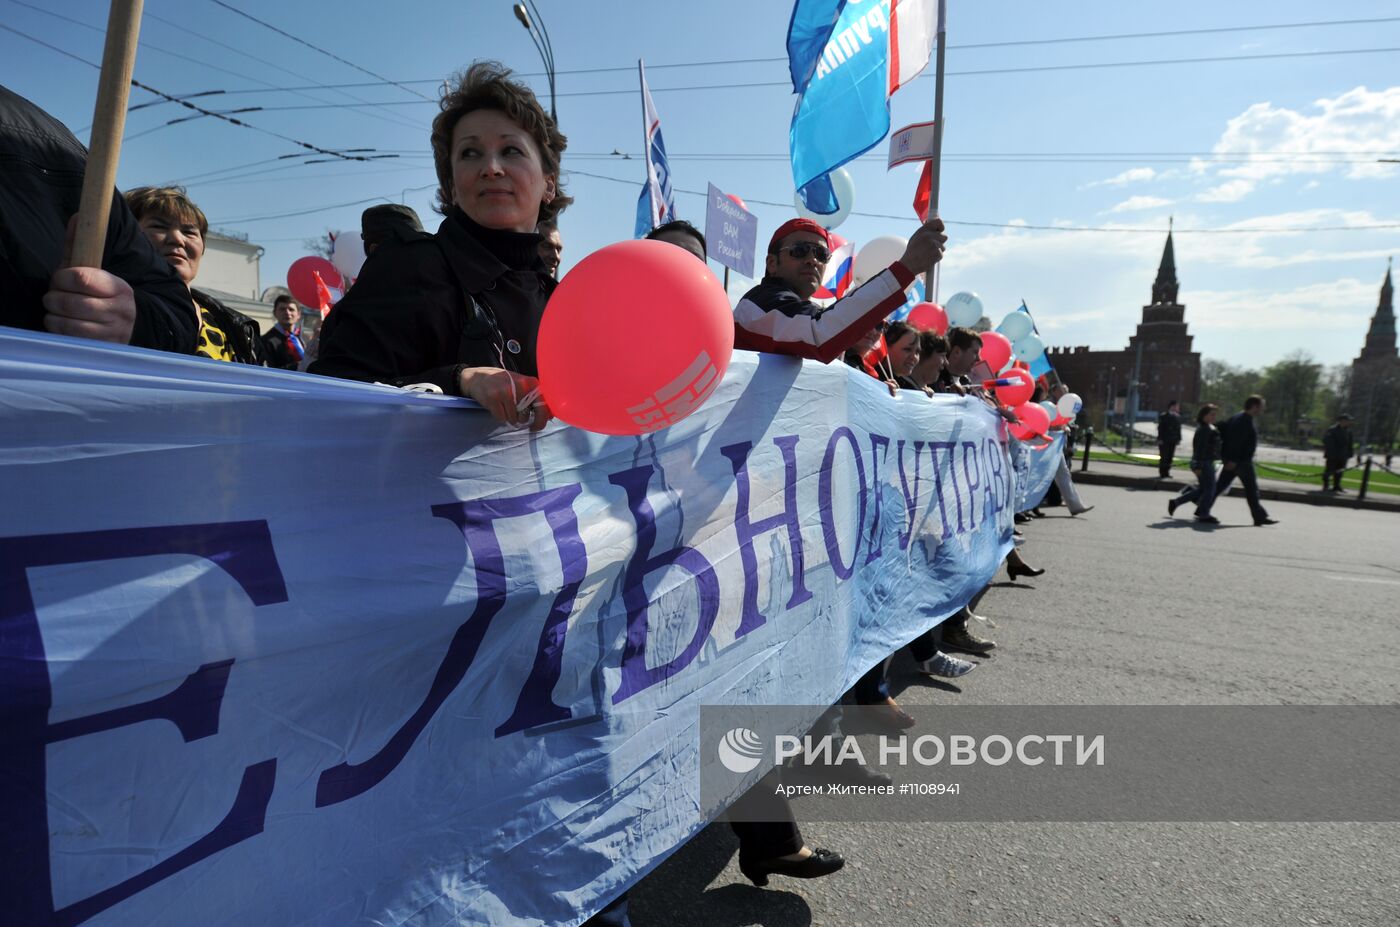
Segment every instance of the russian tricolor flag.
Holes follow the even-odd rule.
[[[835,301],[845,295],[852,283],[853,277],[855,248],[854,244],[831,232],[830,237],[834,247],[828,265],[827,277],[813,295],[812,300],[820,305]]]
[[[923,71],[930,58],[938,33],[944,31],[944,6],[942,0],[878,0],[874,2],[848,2],[844,0],[796,0],[787,39],[791,78],[799,97],[789,134],[794,182],[807,208],[822,214],[836,212],[837,204],[827,174],[873,147],[890,132],[889,97]]]

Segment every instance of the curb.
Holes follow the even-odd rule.
[[[1371,499],[1358,500],[1342,497],[1314,495],[1309,493],[1274,489],[1260,487],[1260,500],[1291,502],[1324,507],[1334,507],[1377,511],[1400,512],[1400,502],[1382,502]],[[1105,473],[1096,473],[1092,470],[1084,471],[1074,468],[1072,474],[1075,484],[1104,485],[1151,491],[1180,492],[1187,484],[1178,480],[1134,477]],[[1227,493],[1228,497],[1244,498],[1245,494],[1241,486],[1232,486]]]

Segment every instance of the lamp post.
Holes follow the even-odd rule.
[[[514,4],[513,11],[517,19],[530,35],[542,59],[545,69],[550,95],[550,116],[558,124],[555,100],[555,66],[551,40],[543,21],[533,0],[523,0]]]

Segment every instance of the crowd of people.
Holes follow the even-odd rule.
[[[263,336],[255,322],[195,288],[209,221],[181,188],[142,186],[114,199],[103,268],[64,267],[64,235],[77,206],[85,152],[68,130],[27,101],[0,87],[0,289],[6,293],[0,324],[196,355],[219,361],[268,366],[472,398],[503,424],[541,429],[551,420],[549,408],[537,398],[536,335],[555,282],[563,249],[556,218],[571,203],[560,168],[567,140],[530,90],[498,64],[478,61],[444,89],[430,135],[443,222],[429,234],[407,207],[373,207],[363,218],[366,260],[356,282],[325,319],[315,344],[308,344],[296,300],[282,295],[273,308],[276,324]],[[847,364],[890,390],[963,396],[1013,419],[982,386],[981,335],[959,326],[942,335],[885,320],[903,305],[917,274],[940,262],[946,244],[943,223],[935,217],[915,231],[899,259],[829,306],[813,301],[833,252],[830,234],[818,223],[798,217],[779,225],[768,241],[763,278],[735,306],[735,348]],[[773,792],[774,773],[740,800],[746,813],[734,822],[741,872],[759,886],[773,875],[807,878],[829,875],[844,865],[839,853],[807,845],[785,800]],[[998,645],[981,631],[994,623],[975,612],[985,588],[952,617],[909,644],[920,672],[949,679],[967,675]],[[892,731],[915,724],[890,693],[887,659],[876,664],[851,689],[849,701],[871,707]],[[647,237],[681,247],[704,262],[708,246],[701,230],[680,219],[655,228]],[[1085,512],[1062,459],[1055,487],[1072,516]],[[849,765],[833,774],[864,783],[889,782],[881,772]],[[1013,549],[1004,564],[1011,579],[1041,575]],[[1207,461],[1220,453],[1208,424],[1197,432],[1197,457]],[[597,915],[596,924],[626,924],[625,896]],[[1253,469],[1237,464],[1220,483],[1238,476],[1250,489]],[[833,731],[842,721],[836,707],[817,724]],[[1064,389],[1056,384],[1036,397],[1057,399]]]

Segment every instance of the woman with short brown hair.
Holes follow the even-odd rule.
[[[559,163],[567,141],[530,90],[498,62],[476,62],[444,91],[430,136],[438,182],[438,209],[445,217],[436,234],[406,243],[366,264],[353,289],[334,307],[322,329],[319,358],[308,368],[314,373],[399,386],[423,385],[477,401],[502,423],[542,428],[551,416],[542,403],[522,409],[522,400],[537,387],[536,342],[542,313],[555,285],[539,258],[537,223],[558,215],[572,200],[562,192]]]

